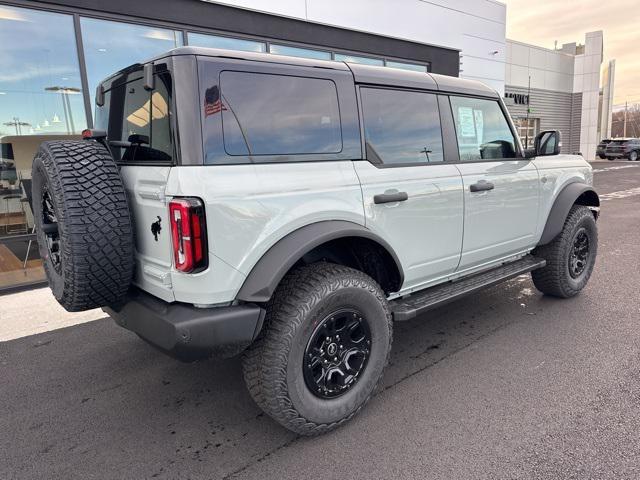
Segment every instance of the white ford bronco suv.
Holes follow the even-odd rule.
[[[390,355],[393,322],[407,320],[462,296],[530,271],[536,287],[545,294],[565,298],[576,295],[587,284],[596,260],[599,199],[592,186],[592,169],[580,155],[562,155],[559,131],[540,132],[532,150],[524,150],[499,94],[480,83],[444,76],[372,66],[211,49],[183,47],[118,72],[101,83],[96,92],[96,129],[83,132],[84,140],[43,142],[33,161],[33,198],[39,248],[55,298],[70,312],[101,307],[121,325],[163,351],[183,360],[243,354],[243,372],[250,394],[261,408],[284,426],[305,436],[326,432],[352,418],[374,393]]]

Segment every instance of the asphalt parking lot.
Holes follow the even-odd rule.
[[[424,317],[396,325],[392,359],[380,391],[361,414],[343,428],[318,438],[297,438],[260,412],[244,388],[239,359],[183,364],[170,360],[107,318],[0,343],[0,479],[45,478],[117,479],[237,478],[241,479],[504,478],[640,478],[640,162],[594,162],[596,188],[603,197],[598,262],[589,286],[577,298],[561,301],[539,295],[527,275],[437,310]]]

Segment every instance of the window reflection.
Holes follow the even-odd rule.
[[[215,48],[256,52],[266,52],[266,44],[262,42],[253,41],[242,39],[219,36],[209,35],[194,33],[188,33],[188,45]]]
[[[77,133],[86,127],[86,123],[73,25],[72,16],[0,5],[0,57],[2,61],[0,72],[0,137],[7,135],[21,136],[25,135],[68,134]]]
[[[233,72],[227,71],[221,74],[222,89],[221,104],[217,101],[215,87],[209,90],[212,98],[207,102],[220,107],[211,107],[205,111],[205,117],[222,112],[225,151],[230,155],[284,155],[336,153],[342,151],[342,138],[336,86],[330,80],[265,74]]]
[[[382,59],[377,59],[373,58],[342,54],[335,54],[335,61],[341,61],[349,63],[354,63],[365,64],[370,65],[383,66],[384,63]]]
[[[33,233],[33,218],[31,206],[31,163],[36,150],[43,140],[62,138],[76,134],[86,127],[86,121],[72,16],[68,15],[0,5],[0,151],[0,289],[44,280],[44,273]]]
[[[282,45],[270,44],[270,53],[274,54],[316,59],[331,60],[331,53],[324,51],[301,48]]]
[[[81,26],[91,101],[91,106],[95,105],[95,90],[99,82],[121,69],[182,45],[182,35],[180,31],[88,18],[81,18]]]
[[[420,164],[444,161],[439,113],[436,96],[428,93],[368,88],[363,88],[361,92],[368,160],[388,164]]]
[[[404,62],[386,61],[386,66],[392,68],[402,69],[420,72],[427,72],[428,70],[427,66],[418,64],[406,63]]]

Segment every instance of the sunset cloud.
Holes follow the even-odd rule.
[[[556,39],[559,45],[572,42],[583,43],[585,34],[591,31],[604,30],[604,63],[616,58],[615,105],[628,101],[632,103],[640,103],[640,6],[638,0],[567,0],[562,2],[555,0],[539,0],[535,2],[520,0],[503,0],[507,5],[507,38],[553,49]]]

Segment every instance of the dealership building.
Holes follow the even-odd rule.
[[[482,81],[503,94],[524,141],[543,129],[561,129],[566,152],[581,152],[588,158],[594,158],[596,142],[607,130],[613,87],[613,71],[608,69],[605,89],[600,88],[600,72],[603,59],[603,32],[588,33],[583,44],[571,44],[552,50],[506,40],[506,5],[494,0],[277,0],[234,0],[213,2],[201,0],[59,0],[44,1],[0,0],[0,208],[0,291],[41,282],[45,278],[34,242],[30,197],[30,163],[39,142],[48,139],[77,137],[82,130],[93,125],[94,92],[99,81],[118,69],[179,46],[191,45],[361,63],[457,76]]]

